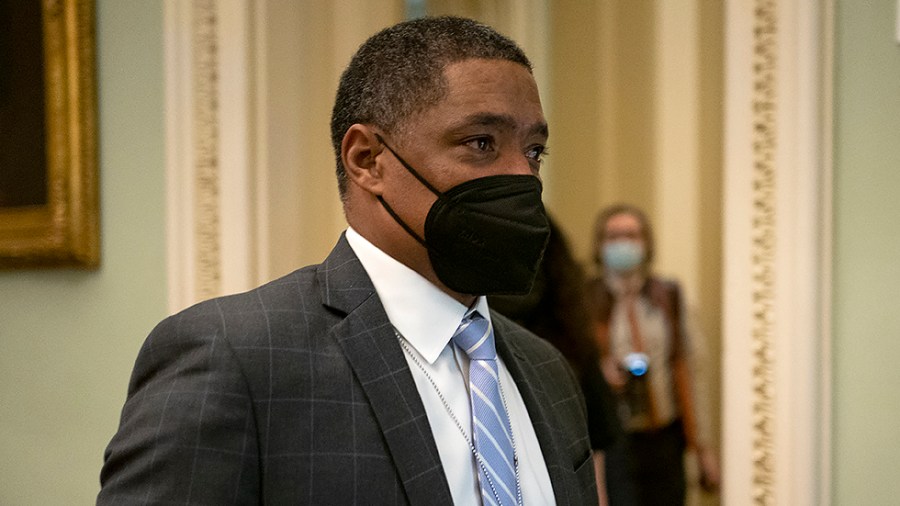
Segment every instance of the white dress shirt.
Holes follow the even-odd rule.
[[[467,440],[471,440],[471,410],[468,391],[468,356],[450,341],[468,308],[454,299],[417,273],[383,252],[349,227],[345,236],[371,279],[389,319],[407,345],[405,355],[424,406],[455,504],[481,504],[481,498],[475,459]],[[498,358],[500,381],[510,418],[518,464],[519,483],[524,504],[555,505],[552,487],[543,456],[529,416],[519,390],[502,361]],[[475,307],[486,319],[490,320],[486,297],[477,298]],[[451,416],[441,399],[438,391],[442,394],[458,423]]]

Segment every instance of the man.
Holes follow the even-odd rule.
[[[402,23],[375,35],[361,47],[342,76],[331,121],[340,193],[350,227],[323,264],[305,268],[247,293],[205,302],[167,319],[151,333],[136,362],[119,430],[107,449],[98,503],[279,504],[597,504],[583,402],[564,359],[553,347],[488,309],[484,294],[528,291],[548,235],[537,175],[548,132],[528,60],[515,44],[485,26],[461,18],[431,18]]]

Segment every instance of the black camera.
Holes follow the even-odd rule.
[[[622,360],[621,366],[627,373],[627,380],[623,393],[622,415],[625,420],[638,416],[646,416],[649,412],[649,386],[648,382],[649,358],[645,353],[634,352],[625,356]]]

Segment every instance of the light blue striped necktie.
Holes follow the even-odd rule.
[[[476,310],[464,317],[452,340],[470,357],[469,381],[474,441],[478,462],[480,487],[484,505],[510,506],[518,503],[519,493],[515,455],[509,418],[501,395],[494,338],[490,323]]]

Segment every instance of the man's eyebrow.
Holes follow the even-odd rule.
[[[549,137],[549,130],[547,122],[540,122],[535,124],[530,128],[529,133],[531,135],[540,135],[546,138]]]
[[[488,113],[478,113],[464,118],[456,128],[464,128],[474,126],[493,127],[506,130],[514,130],[517,125],[516,119],[509,115]],[[528,129],[528,135],[540,135],[547,137],[549,133],[547,122],[537,122]]]

